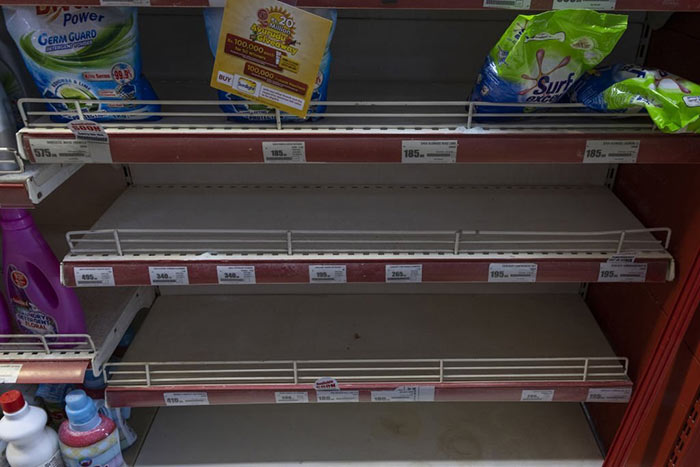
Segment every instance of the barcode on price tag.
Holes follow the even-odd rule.
[[[324,403],[346,403],[359,402],[359,391],[355,390],[330,390],[328,391],[317,391],[316,394],[317,402]]]
[[[491,263],[489,266],[488,282],[536,282],[538,266],[533,263]]]
[[[309,265],[309,279],[311,283],[347,283],[347,276],[346,265]]]
[[[388,283],[418,283],[422,282],[422,265],[418,264],[419,265],[386,265],[385,272],[385,281]]]
[[[402,386],[392,390],[371,391],[371,401],[374,402],[422,402],[420,401],[430,402],[434,401],[435,389],[433,386]]]
[[[20,372],[22,368],[22,364],[0,364],[0,383],[5,384],[14,384],[17,380]]]
[[[166,392],[164,395],[164,400],[167,406],[186,406],[205,405],[209,405],[208,396],[206,392]]]
[[[74,274],[76,286],[93,286],[91,287],[100,286],[111,287],[115,286],[113,267],[74,267]]]
[[[616,0],[553,0],[553,10],[562,9],[580,9],[603,10],[614,10],[616,5]]]
[[[629,402],[632,392],[632,387],[624,387],[622,388],[590,388],[586,400],[588,402]]]
[[[151,285],[188,285],[189,283],[188,272],[187,267],[148,267]]]
[[[555,392],[552,388],[552,390],[522,390],[521,395],[521,401],[538,401],[549,402],[553,401]]]
[[[256,282],[255,266],[217,266],[218,284],[255,284]]]
[[[600,263],[598,282],[644,282],[646,278],[648,266],[646,263],[611,262]]]
[[[584,152],[583,163],[636,163],[640,145],[640,140],[588,140]]]
[[[302,163],[306,162],[305,151],[305,142],[262,142],[264,161],[267,163]]]
[[[306,392],[275,392],[275,397],[276,403],[309,403],[308,393]]]
[[[529,9],[531,5],[531,0],[483,0],[483,7],[488,8],[493,8],[516,9]]]
[[[429,140],[422,141],[418,140],[404,140],[402,143],[402,163],[455,163],[457,154],[458,140],[437,141]]]

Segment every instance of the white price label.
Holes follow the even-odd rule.
[[[84,286],[95,287],[99,286],[108,287],[115,287],[115,282],[113,268],[111,267],[75,267],[74,272],[75,282],[78,287]]]
[[[22,364],[0,364],[0,384],[12,384],[16,383],[20,372],[22,368]]]
[[[553,10],[562,9],[579,9],[602,10],[614,10],[616,6],[616,0],[553,0]]]
[[[392,390],[371,391],[371,402],[417,402],[421,401],[430,402],[434,401],[435,391],[434,386],[402,386]]]
[[[422,141],[418,140],[402,140],[402,163],[455,163],[457,154],[458,140],[437,141],[429,140]]]
[[[554,397],[555,390],[522,390],[520,401],[536,401],[549,402],[553,401]]]
[[[276,403],[309,403],[308,393],[306,392],[275,392],[275,399]]]
[[[150,0],[100,0],[100,6],[108,6],[112,7],[121,6],[128,7],[147,6],[151,6]]]
[[[491,263],[489,266],[488,282],[536,282],[538,266],[533,263]]]
[[[385,270],[385,281],[388,283],[418,283],[422,282],[422,265],[418,264],[419,265],[386,265]]]
[[[164,400],[167,406],[186,406],[205,405],[209,405],[208,396],[206,392],[168,392],[163,394]]]
[[[584,152],[583,163],[636,163],[640,145],[640,140],[588,140]]]
[[[644,282],[646,278],[648,266],[646,263],[611,262],[600,263],[598,282]]]
[[[629,402],[632,394],[632,387],[623,387],[621,388],[590,388],[585,402]]]
[[[256,282],[255,266],[217,266],[218,284],[255,284]]]
[[[531,0],[483,0],[483,7],[488,8],[516,9],[529,9],[531,5]]]
[[[151,285],[188,285],[189,283],[188,272],[187,267],[148,267]]]
[[[347,276],[346,265],[309,265],[309,281],[312,283],[347,283]]]
[[[29,138],[29,144],[36,163],[89,163],[93,162],[93,157],[90,150],[90,146],[88,142],[74,139],[51,139]]]
[[[263,154],[265,163],[302,163],[306,162],[305,151],[305,142],[262,142]]]
[[[346,403],[359,402],[359,391],[355,390],[334,390],[332,391],[317,391],[316,394],[317,402],[322,403]]]

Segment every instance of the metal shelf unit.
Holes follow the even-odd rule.
[[[39,203],[82,167],[80,164],[53,164],[51,165],[27,165],[21,172],[0,174],[0,208],[30,208]]]
[[[140,288],[82,289],[77,292],[85,314],[88,333],[72,335],[64,334],[42,336],[38,335],[0,335],[0,364],[20,365],[16,382],[29,384],[44,383],[82,383],[86,367],[90,364],[96,372],[100,373],[138,311],[151,305],[155,298],[154,288],[144,287]],[[71,339],[70,344],[57,342],[56,339]]]
[[[409,401],[594,401],[627,402],[633,385],[627,376],[627,360],[614,354],[582,299],[577,294],[487,294],[445,295],[197,295],[159,296],[122,362],[106,364],[107,399],[112,406],[172,406],[169,398],[174,392],[204,398],[211,404],[231,404],[346,401],[350,402]],[[322,389],[330,377],[335,391]],[[227,331],[214,332],[212,326]]]

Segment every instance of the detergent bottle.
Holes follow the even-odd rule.
[[[0,334],[12,334],[12,329],[10,315],[7,303],[2,293],[0,291]],[[6,338],[0,338],[0,342],[3,342],[7,340]]]
[[[122,451],[133,445],[137,438],[135,431],[128,425],[127,421],[131,414],[131,408],[127,407],[122,407],[108,408],[106,404],[105,395],[106,385],[103,376],[96,376],[91,369],[86,369],[83,385],[83,389],[90,398],[92,398],[99,413],[111,419],[117,426],[120,437],[120,444]]]
[[[64,421],[59,430],[59,437],[61,452],[68,467],[96,466],[115,467],[123,466],[124,462],[120,447],[119,433],[115,422],[109,418],[99,413],[92,399],[82,390],[73,390],[66,397],[66,412],[69,420]]]
[[[86,334],[86,327],[83,312],[75,292],[63,286],[60,282],[59,263],[35,225],[29,213],[22,209],[0,209],[0,227],[2,231],[3,272],[12,316],[19,332],[27,334]]]

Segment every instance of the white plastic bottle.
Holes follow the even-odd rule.
[[[19,391],[13,390],[0,395],[0,403],[4,416],[0,421],[0,438],[8,443],[6,451],[7,461],[11,467],[65,467],[60,452],[57,433],[50,428],[46,426],[47,418],[46,412],[39,408],[28,405]]]

